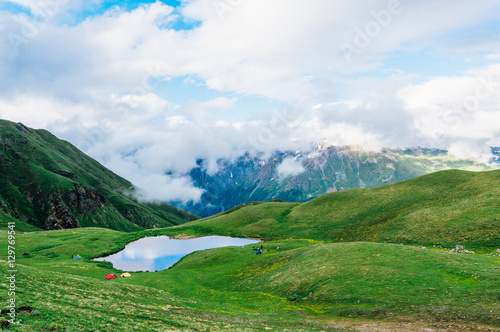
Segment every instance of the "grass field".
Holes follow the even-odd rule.
[[[374,189],[354,190],[326,195],[304,204],[280,202],[254,203],[205,219],[170,228],[125,232],[96,228],[49,231],[34,231],[21,222],[16,237],[16,277],[18,316],[24,325],[3,327],[8,330],[31,331],[256,331],[353,331],[500,331],[500,266],[498,220],[500,216],[498,171],[479,173],[448,171]],[[263,238],[264,254],[255,256],[256,245],[215,249],[197,252],[185,257],[170,269],[153,273],[139,272],[126,279],[102,280],[107,273],[121,274],[107,262],[95,262],[90,259],[119,251],[127,243],[142,237],[161,234],[186,236],[214,234]],[[7,230],[0,230],[0,269],[7,274]],[[6,279],[0,285],[3,317],[7,318],[6,311],[8,283]],[[458,243],[476,254],[468,254],[449,251]],[[71,257],[80,254],[84,259],[75,262]]]
[[[133,273],[131,278],[106,281],[102,279],[108,273],[121,273],[105,262],[92,262],[90,258],[119,250],[125,243],[143,234],[89,228],[85,229],[17,234],[17,253],[28,252],[30,256],[17,255],[17,289],[18,307],[28,306],[41,314],[18,313],[25,326],[15,330],[32,331],[67,329],[71,331],[108,331],[127,330],[150,331],[179,330],[264,330],[268,328],[275,330],[345,330],[359,322],[374,321],[379,323],[404,322],[429,326],[453,326],[457,328],[475,330],[500,329],[500,257],[492,251],[474,255],[461,254],[441,249],[424,249],[412,246],[365,242],[329,243],[312,240],[282,240],[263,243],[264,255],[255,256],[255,246],[223,248],[193,253],[183,259],[171,269],[152,273],[143,272]],[[76,262],[71,259],[71,254],[81,254],[84,259]],[[0,267],[5,275],[7,268],[4,260]],[[6,292],[2,291],[2,301],[7,301]],[[0,287],[5,290],[8,284],[2,283]],[[2,242],[2,252],[7,250]]]

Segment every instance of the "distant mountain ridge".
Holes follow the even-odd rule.
[[[199,203],[190,202],[186,204],[175,202],[170,203],[203,217],[206,217],[229,209],[235,206],[253,201],[284,200],[294,202],[303,202],[326,193],[355,188],[369,188],[413,178],[434,172],[449,169],[481,171],[496,169],[499,164],[500,148],[492,148],[492,152],[497,156],[490,165],[478,163],[472,160],[459,160],[448,155],[446,150],[420,148],[406,149],[383,149],[380,153],[368,152],[356,147],[345,147],[319,145],[311,151],[306,153],[299,151],[278,153],[268,158],[245,155],[232,162],[228,160],[218,160],[219,171],[212,175],[206,169],[204,160],[199,160],[198,165],[189,174],[195,186],[205,190]],[[280,176],[279,169],[285,159],[303,168],[295,174]]]
[[[500,147],[494,147],[490,148],[492,149],[493,156],[491,160],[491,163],[496,165],[500,166]]]
[[[69,143],[58,139],[47,131],[30,129],[22,124],[0,120],[0,224],[6,223],[6,220],[18,220],[17,227],[28,230],[41,229],[56,229],[86,227],[102,227],[125,231],[134,231],[146,228],[166,227],[197,219],[194,215],[165,203],[141,203],[134,198],[134,187],[130,182],[120,177],[80,151]]]

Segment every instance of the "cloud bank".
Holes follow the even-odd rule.
[[[50,7],[24,0],[0,1],[0,117],[38,128],[44,128],[69,141],[142,189],[147,198],[188,201],[199,199],[202,192],[191,183],[187,174],[200,158],[205,159],[215,173],[218,158],[234,159],[248,151],[271,153],[276,150],[307,149],[312,142],[323,141],[336,145],[357,145],[373,150],[388,147],[424,146],[447,149],[458,157],[486,160],[490,154],[489,146],[500,145],[500,64],[497,18],[500,14],[499,1],[487,0],[472,4],[466,0],[381,1],[288,0],[264,1],[190,0],[175,8],[160,2],[140,5],[132,10],[120,5],[92,14],[99,2],[53,0]],[[280,165],[283,176],[300,168],[289,160]],[[1,3],[13,3],[25,9],[20,11],[6,10]],[[253,101],[266,100],[264,107]]]

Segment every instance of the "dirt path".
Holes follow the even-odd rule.
[[[329,327],[336,328],[352,329],[353,331],[368,332],[434,332],[500,332],[499,328],[488,327],[484,326],[478,326],[470,324],[448,323],[411,322],[365,322],[350,320],[343,320],[339,321],[329,321]]]

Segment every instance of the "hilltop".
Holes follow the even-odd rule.
[[[126,231],[136,231],[144,228],[165,227],[181,224],[187,221],[198,219],[194,215],[165,203],[144,203],[135,198],[135,189],[131,183],[110,171],[66,141],[60,140],[46,130],[35,130],[18,123],[0,120],[0,221],[3,225],[11,218],[18,220],[18,230],[54,229],[86,227],[102,227]]]

